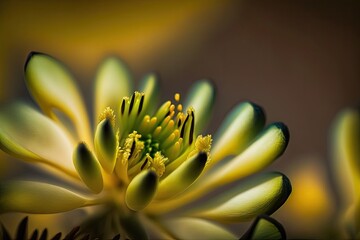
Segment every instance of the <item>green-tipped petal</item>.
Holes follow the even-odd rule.
[[[69,139],[59,126],[51,120],[27,105],[19,103],[14,103],[0,110],[0,148],[12,155],[25,160],[43,162],[47,164],[66,171],[71,174],[75,174],[75,170],[71,160],[72,152],[72,144]]]
[[[145,170],[140,173],[134,177],[128,186],[125,197],[126,203],[129,208],[135,211],[141,210],[147,206],[152,200],[156,192],[158,184],[158,178],[156,174],[153,170]]]
[[[45,183],[25,181],[16,181],[12,182],[4,182],[0,183],[0,213],[11,212],[22,212],[38,214],[56,213],[68,211],[88,205],[90,201],[64,188]]]
[[[219,186],[253,174],[261,170],[272,163],[275,160],[284,152],[288,144],[289,138],[289,132],[287,127],[282,123],[273,123],[261,132],[255,141],[249,146],[239,155],[221,167],[215,172],[212,175],[208,176],[209,180],[207,184],[215,182]],[[204,179],[206,184],[207,180]]]
[[[262,216],[257,217],[249,229],[240,239],[241,240],[262,239],[277,240],[286,239],[286,234],[284,229],[282,225],[274,219],[266,215],[262,215]]]
[[[58,119],[53,110],[55,109],[59,110],[67,116],[73,123],[81,140],[90,140],[91,138],[90,130],[87,113],[79,91],[72,77],[65,67],[55,59],[50,56],[44,54],[31,52],[29,55],[25,67],[25,78],[28,89],[34,98],[45,113],[53,119]]]
[[[340,184],[339,189],[341,193],[342,200],[345,205],[348,204],[354,203],[360,199],[360,191],[359,187],[360,177],[360,111],[357,109],[346,109],[337,116],[333,130],[333,145],[334,165],[335,173]]]
[[[80,143],[75,149],[73,155],[73,159],[74,165],[79,175],[82,180],[88,187],[91,190],[95,193],[101,192],[103,188],[103,180],[100,165],[95,157],[91,151],[87,147],[84,143]]]
[[[152,113],[153,113],[158,105],[159,95],[159,82],[158,77],[155,73],[150,73],[145,76],[142,81],[140,85],[140,92],[144,92],[145,94],[144,102],[143,107],[143,112],[147,114]]]
[[[159,187],[156,198],[161,199],[172,197],[186,190],[199,176],[203,170],[206,164],[207,160],[207,155],[205,152],[201,152],[187,160],[177,168],[163,180],[160,182]]]
[[[98,125],[95,133],[94,142],[96,155],[101,165],[108,173],[112,173],[114,169],[116,162],[117,155],[118,149],[118,140],[110,119],[103,119]]]
[[[109,57],[100,65],[97,73],[95,85],[95,120],[101,114],[106,107],[109,107],[114,110],[116,116],[120,112],[120,104],[123,97],[131,94],[133,88],[132,83],[132,77],[127,67],[120,59],[113,57]]]
[[[195,83],[189,93],[187,97],[185,105],[185,110],[192,106],[195,110],[195,127],[196,125],[195,133],[201,132],[206,126],[211,116],[213,107],[215,100],[215,89],[213,85],[207,80],[202,80]]]
[[[196,240],[200,239],[209,240],[214,239],[212,240],[224,239],[222,240],[231,239],[237,239],[237,237],[233,234],[221,227],[215,224],[205,220],[193,218],[176,218],[174,219],[167,219],[161,223],[168,229],[169,233],[170,232],[178,239],[192,239]]]
[[[245,102],[236,106],[232,111],[227,117],[224,122],[215,136],[214,141],[212,152],[212,160],[211,164],[214,164],[227,156],[232,155],[236,155],[243,151],[260,131],[263,127],[265,122],[265,115],[261,107],[249,102]]]
[[[291,185],[289,179],[285,176],[279,173],[269,173],[250,180],[245,183],[240,183],[232,188],[232,189],[222,194],[209,201],[209,206],[205,207],[197,212],[193,213],[196,216],[216,220],[234,222],[247,221],[261,214],[271,214],[277,210],[287,199],[291,192]]]

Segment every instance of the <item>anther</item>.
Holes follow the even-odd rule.
[[[174,97],[175,101],[179,102],[180,100],[180,94],[178,93],[176,93]]]
[[[138,114],[137,112],[138,116],[142,110],[144,101],[144,96],[146,95],[142,94],[140,101],[139,107],[138,110]]]
[[[131,112],[134,104],[135,99],[135,95],[136,96],[134,92],[131,97],[131,98],[128,114],[132,113]]]
[[[125,109],[125,100],[123,97],[121,107],[121,113],[123,116]]]

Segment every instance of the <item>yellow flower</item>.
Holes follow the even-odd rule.
[[[209,134],[201,135],[209,120],[213,107],[215,91],[211,83],[205,80],[195,83],[183,106],[180,102],[180,94],[176,93],[174,99],[167,101],[158,107],[159,90],[157,77],[153,74],[146,75],[137,91],[133,92],[132,77],[121,61],[113,57],[106,59],[100,66],[95,81],[94,128],[91,128],[84,102],[70,74],[63,65],[49,55],[31,52],[25,66],[25,78],[28,89],[43,113],[23,103],[16,103],[3,107],[0,112],[0,145],[3,150],[12,155],[48,170],[67,180],[71,180],[72,185],[65,187],[44,182],[30,181],[12,181],[0,183],[0,212],[51,213],[70,211],[77,208],[102,206],[89,212],[89,221],[83,224],[90,229],[97,229],[94,224],[106,222],[110,225],[94,235],[102,237],[117,233],[132,239],[154,238],[237,239],[236,235],[225,228],[226,224],[253,220],[260,215],[270,215],[285,202],[291,191],[291,186],[287,177],[277,172],[255,174],[270,164],[284,152],[290,137],[287,128],[283,123],[273,123],[264,128],[265,117],[262,109],[254,103],[246,102],[238,104],[225,120],[213,139]],[[259,217],[246,236],[282,237],[282,231],[267,217]]]

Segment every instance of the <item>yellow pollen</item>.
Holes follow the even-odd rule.
[[[105,119],[109,119],[112,125],[114,126],[115,124],[115,116],[114,112],[110,107],[106,107],[103,112],[99,115],[99,121],[98,121],[99,123]]]
[[[175,105],[171,104],[170,109],[169,107],[170,112],[174,112],[175,110]]]
[[[177,92],[174,96],[175,101],[178,102],[180,101],[180,94],[178,93]]]
[[[208,135],[204,137],[201,135],[199,135],[196,140],[195,143],[195,148],[189,153],[188,158],[200,152],[206,152],[207,154],[207,160],[206,164],[208,164],[211,160],[210,151],[211,149],[212,139],[211,135]]]
[[[169,158],[165,158],[161,153],[162,152],[156,152],[154,157],[151,161],[151,168],[155,171],[159,178],[160,177],[161,177],[165,171],[165,164],[168,159]]]
[[[177,107],[177,109],[180,113],[183,109],[183,108],[182,104],[178,104]]]
[[[196,140],[195,145],[196,150],[200,152],[205,152],[209,154],[210,152],[212,142],[212,138],[211,135],[208,135],[204,137],[201,135],[199,135]]]

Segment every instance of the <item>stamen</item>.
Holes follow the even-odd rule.
[[[122,99],[121,108],[121,113],[123,116],[125,109],[125,98]]]
[[[159,177],[160,177],[164,174],[165,170],[165,163],[167,162],[168,158],[164,157],[161,153],[162,152],[156,152],[154,158],[152,159],[151,168],[155,171],[158,176]]]
[[[185,128],[189,117],[189,113],[186,117],[186,118],[181,130],[180,137],[183,138],[184,136]]]
[[[189,144],[191,145],[193,141],[194,133],[194,125],[195,119],[194,114],[192,111],[191,114],[192,115],[191,124],[189,138]]]
[[[177,109],[180,113],[183,109],[183,108],[182,104],[178,104],[177,107]]]
[[[146,165],[147,164],[149,160],[149,156],[147,155],[145,160],[143,164],[142,164],[140,169],[143,170]]]
[[[131,97],[131,98],[128,114],[130,115],[131,112],[134,104],[136,93],[137,92],[134,92]]]
[[[139,115],[142,110],[144,102],[144,96],[146,95],[142,94],[141,97],[139,106],[137,114]]]
[[[103,112],[99,115],[98,122],[99,123],[103,120],[105,119],[109,119],[112,125],[114,126],[115,124],[115,116],[114,112],[110,107],[106,107]]]
[[[176,93],[174,97],[175,101],[178,102],[180,101],[180,94],[178,93]]]

